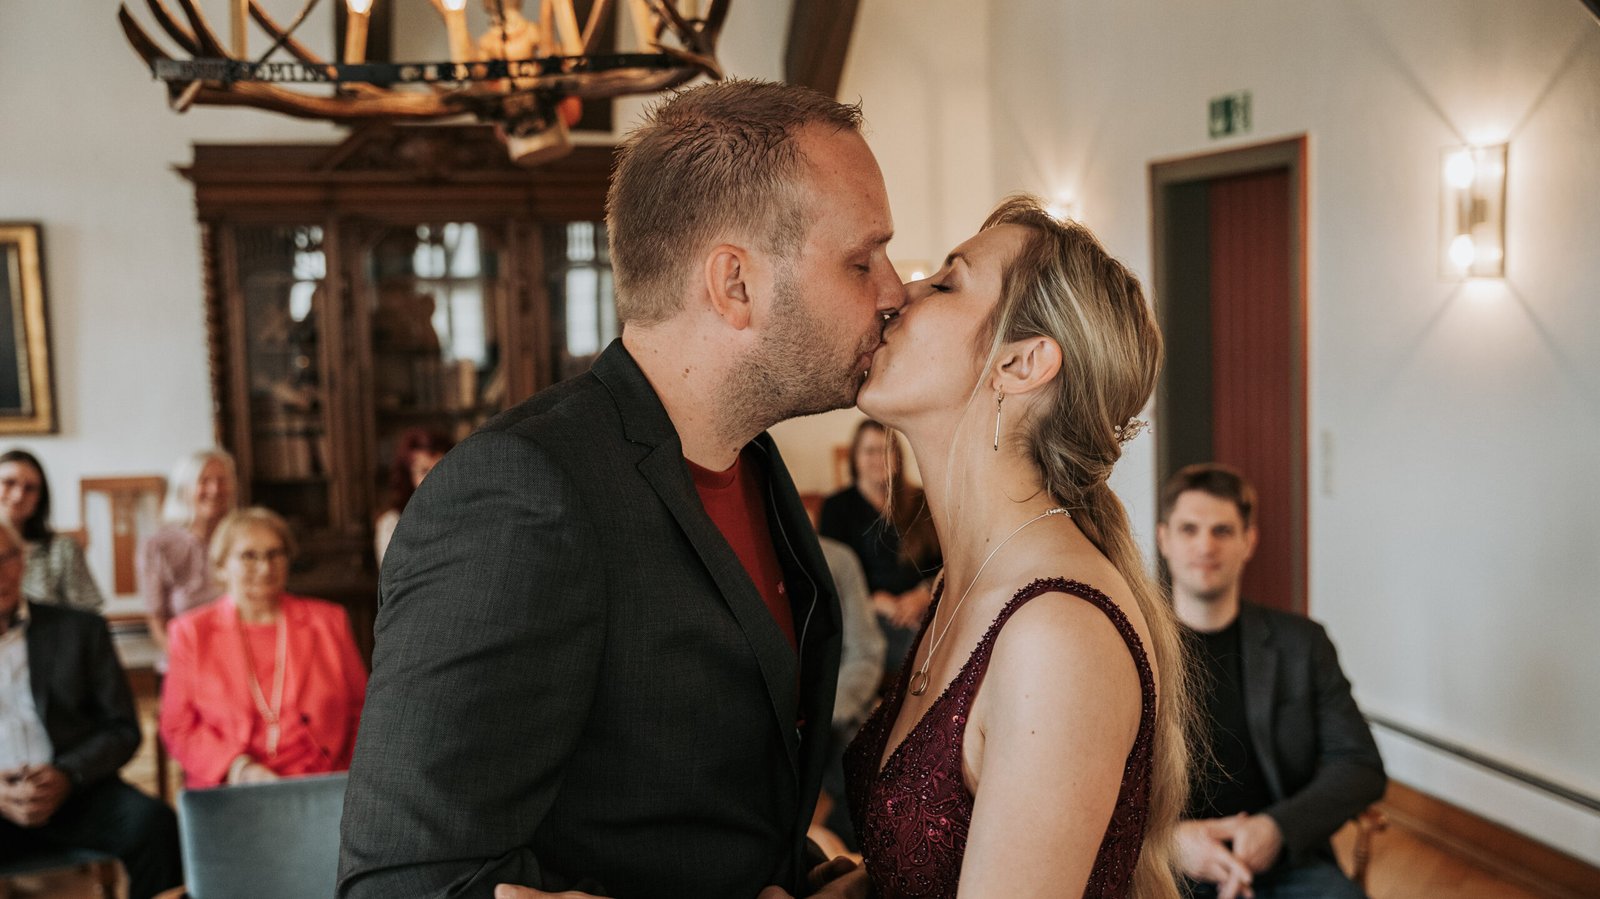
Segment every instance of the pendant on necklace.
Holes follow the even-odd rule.
[[[278,749],[280,736],[280,729],[279,725],[276,721],[268,722],[267,729],[267,747],[270,758],[275,758]]]
[[[919,670],[913,674],[910,686],[910,693],[916,696],[920,696],[924,694],[929,684],[929,676],[927,670]]]

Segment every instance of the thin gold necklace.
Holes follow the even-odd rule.
[[[1019,526],[990,551],[964,592],[953,608],[942,632],[938,628],[938,606],[934,611],[934,619],[930,626],[932,636],[924,661],[914,674],[910,683],[910,693],[918,697],[925,693],[929,684],[929,671],[933,655],[953,624],[957,613],[988,565],[999,551],[1015,536],[1030,525],[1050,516],[1058,514],[1072,516],[1067,508],[1057,507],[1043,512]],[[939,577],[940,584],[944,583],[944,572],[942,568]]]

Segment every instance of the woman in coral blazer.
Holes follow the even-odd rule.
[[[368,679],[343,609],[333,603],[289,595],[284,590],[293,545],[286,523],[274,513],[258,507],[230,513],[216,528],[209,555],[228,591],[220,600],[175,618],[169,631],[168,668],[162,696],[160,732],[170,754],[183,766],[189,788],[274,780],[280,777],[342,771],[349,767]]]

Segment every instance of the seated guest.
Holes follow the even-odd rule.
[[[26,542],[26,565],[22,583],[23,594],[32,602],[99,611],[105,603],[89,571],[81,546],[71,537],[54,533],[50,526],[50,490],[41,465],[36,457],[24,450],[14,449],[0,455],[0,518],[18,532]]]
[[[116,855],[129,871],[132,899],[145,899],[182,882],[176,820],[168,807],[130,787],[118,777],[118,769],[134,755],[141,738],[134,704],[106,624],[98,615],[69,608],[30,603],[21,593],[24,541],[9,525],[0,521],[0,861],[14,861],[65,848],[92,849]]]
[[[281,777],[342,771],[348,769],[368,680],[343,609],[332,603],[284,593],[293,545],[286,522],[270,510],[254,507],[229,513],[218,526],[210,547],[210,558],[228,591],[221,599],[175,618],[169,629],[168,664],[161,705],[160,733],[171,755],[183,766],[189,788],[275,780]]]
[[[900,442],[880,423],[868,419],[859,425],[853,438],[849,458],[851,485],[826,498],[821,510],[819,533],[849,546],[859,557],[887,645],[885,656],[886,673],[893,673],[910,649],[931,598],[927,579],[940,563],[937,535],[924,511],[922,492],[904,482]]]
[[[422,480],[453,446],[453,442],[443,435],[420,427],[408,429],[401,434],[390,466],[389,479],[389,505],[375,523],[375,554],[380,567],[388,545],[405,507]]]
[[[236,471],[233,457],[221,449],[196,451],[179,462],[170,481],[163,513],[165,523],[143,543],[137,557],[139,590],[145,601],[150,637],[164,653],[171,618],[215,600],[223,591],[207,558],[208,544],[221,518],[234,509],[236,493]]]
[[[819,801],[817,816],[850,852],[859,848],[845,798],[845,783],[842,762],[843,751],[875,707],[884,664],[885,640],[875,618],[862,567],[854,552],[846,544],[821,536],[819,542],[839,597],[842,622],[842,648],[832,721],[834,745],[828,759],[823,778],[824,801]]]
[[[1212,753],[1201,755],[1187,811],[1177,830],[1178,857],[1192,896],[1317,897],[1360,899],[1365,895],[1337,867],[1328,840],[1337,829],[1383,795],[1386,779],[1379,753],[1324,629],[1309,619],[1243,602],[1240,593],[1241,576],[1257,542],[1255,490],[1239,473],[1220,464],[1186,466],[1167,481],[1160,496],[1158,546],[1171,574],[1172,596],[1178,618],[1185,625],[1196,666],[1201,669],[1200,726]]]

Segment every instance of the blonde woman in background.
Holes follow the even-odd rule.
[[[144,541],[138,554],[137,565],[139,589],[145,603],[150,637],[164,654],[166,649],[168,624],[175,616],[215,600],[223,591],[207,558],[207,547],[220,520],[236,507],[236,468],[232,455],[215,448],[198,451],[180,460],[171,477],[163,511],[164,525]]]

